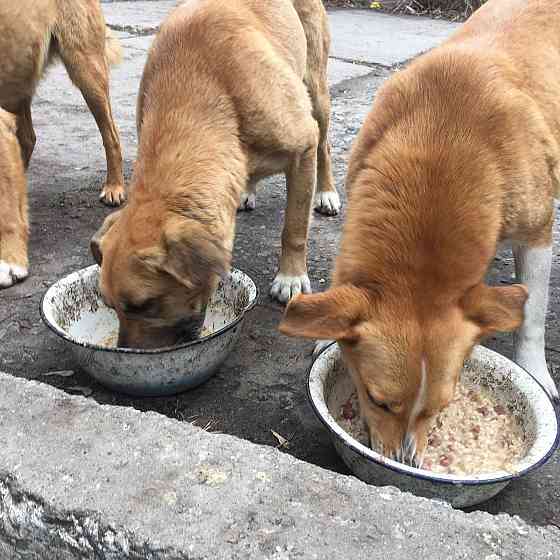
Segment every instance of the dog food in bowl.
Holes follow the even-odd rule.
[[[520,420],[512,410],[498,401],[489,390],[481,386],[468,386],[460,384],[452,402],[438,415],[428,437],[428,444],[424,457],[422,468],[437,473],[461,475],[502,471],[513,472],[514,466],[524,454],[526,447],[525,435]],[[368,437],[360,419],[357,395],[354,391],[349,399],[341,407],[336,419],[338,424],[353,437],[368,446]]]

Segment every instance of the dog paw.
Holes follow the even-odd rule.
[[[244,192],[241,196],[239,205],[238,210],[241,211],[253,211],[256,207],[256,194],[252,192],[250,193]]]
[[[122,205],[126,199],[126,194],[124,186],[120,185],[105,185],[103,189],[100,194],[99,198],[101,202],[108,206],[115,207]]]
[[[558,390],[555,383],[550,374],[545,358],[540,353],[530,352],[522,352],[517,354],[514,361],[531,374],[544,388],[551,397],[553,399],[557,401],[559,398]]]
[[[299,276],[291,276],[280,273],[278,273],[272,284],[270,293],[273,298],[282,303],[286,303],[295,296],[301,293],[311,293],[311,288],[310,281],[307,274]]]
[[[315,345],[312,353],[313,359],[316,359],[323,351],[324,350],[334,342],[333,340],[318,340]]]
[[[24,280],[28,275],[28,268],[23,266],[3,261],[0,261],[0,289],[9,287],[20,281]]]
[[[329,191],[325,192],[319,191],[315,193],[315,202],[314,200],[315,211],[321,214],[329,216],[333,216],[338,214],[340,210],[341,204],[339,196],[336,191]]]

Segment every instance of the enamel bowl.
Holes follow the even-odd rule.
[[[527,442],[525,453],[512,472],[497,472],[467,476],[434,473],[403,464],[387,458],[358,442],[338,425],[331,411],[338,411],[352,391],[353,385],[350,376],[345,369],[338,346],[334,343],[322,352],[312,366],[308,378],[308,392],[314,410],[329,432],[336,450],[350,470],[363,481],[378,486],[393,486],[420,496],[446,501],[454,507],[462,508],[478,504],[492,498],[511,482],[542,466],[550,457],[558,445],[559,433],[557,417],[553,403],[544,389],[530,374],[505,357],[482,346],[476,346],[463,368],[462,378],[490,389],[504,402],[510,404],[521,419]]]
[[[74,355],[77,365],[102,384],[116,391],[136,396],[159,396],[175,394],[195,387],[208,380],[217,370],[234,348],[239,338],[246,314],[255,304],[257,299],[257,288],[249,276],[235,269],[222,281],[208,305],[202,332],[207,334],[196,340],[171,347],[147,350],[115,347],[119,322],[115,313],[102,302],[98,288],[99,267],[94,265],[73,273],[55,283],[46,291],[41,304],[42,317],[47,326],[62,339]]]

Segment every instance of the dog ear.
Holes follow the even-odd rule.
[[[305,338],[353,341],[357,340],[358,335],[355,327],[366,318],[370,309],[371,303],[366,293],[362,290],[353,286],[345,285],[332,288],[323,293],[311,294],[301,294],[295,297],[289,302],[279,327],[280,332],[289,336],[297,336]]]
[[[160,264],[161,268],[189,289],[195,286],[203,286],[209,283],[213,274],[222,277],[226,275],[230,267],[231,255],[221,243],[217,242],[205,228],[197,222],[178,221],[167,226],[164,235],[164,257]]]
[[[111,228],[116,222],[120,216],[121,210],[119,210],[108,215],[105,219],[102,225],[90,240],[90,250],[94,259],[99,266],[101,266],[102,260],[102,251],[101,246],[103,237]]]
[[[529,294],[527,289],[524,285],[518,284],[502,287],[490,287],[482,283],[470,289],[464,297],[461,302],[466,317],[477,324],[481,328],[483,336],[497,332],[510,332],[520,327],[524,318],[524,306]]]

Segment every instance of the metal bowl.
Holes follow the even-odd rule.
[[[482,346],[476,346],[463,368],[462,378],[492,389],[502,402],[510,404],[522,420],[527,442],[526,453],[515,467],[514,472],[499,472],[467,476],[436,474],[429,471],[412,467],[387,458],[358,442],[338,425],[330,410],[337,411],[353,390],[353,384],[345,369],[339,347],[335,343],[325,349],[311,367],[308,379],[308,392],[313,407],[319,418],[329,431],[336,450],[351,471],[363,481],[379,486],[394,486],[417,495],[449,502],[454,507],[468,507],[485,501],[493,497],[512,481],[543,465],[550,457],[558,445],[559,437],[558,421],[553,403],[542,386],[529,374],[510,360]]]
[[[118,331],[118,320],[115,312],[102,302],[98,288],[99,267],[94,265],[71,274],[55,283],[46,291],[41,304],[41,314],[46,325],[66,342],[78,365],[95,379],[113,390],[136,396],[159,396],[175,394],[195,387],[208,380],[216,371],[233,349],[240,335],[246,313],[255,305],[257,298],[257,288],[249,276],[235,269],[221,282],[208,305],[202,332],[209,333],[197,340],[171,347],[145,350],[112,346],[109,339],[115,339]]]

